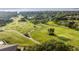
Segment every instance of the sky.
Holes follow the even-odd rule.
[[[79,8],[0,8],[0,11],[20,11],[18,12],[23,11],[79,11]]]

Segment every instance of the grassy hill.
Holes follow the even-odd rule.
[[[9,43],[12,44],[16,44],[17,43],[22,46],[31,45],[35,45],[36,43],[36,41],[40,43],[40,44],[50,40],[53,39],[54,39],[67,43],[65,44],[69,44],[75,46],[79,46],[79,31],[74,30],[67,27],[62,26],[58,25],[53,22],[48,22],[48,24],[39,24],[35,25],[29,21],[28,20],[24,22],[20,22],[18,21],[22,18],[17,17],[13,19],[15,20],[11,23],[10,23],[3,27],[5,30],[1,32],[0,33],[0,38],[1,40],[5,40]],[[51,37],[48,33],[48,29],[50,28],[54,28],[55,30],[55,36],[52,35]],[[28,38],[22,35],[26,33],[27,33],[31,36],[31,38],[34,40],[30,40],[30,38]]]
[[[72,29],[62,26],[59,26],[54,24],[54,26],[52,25],[53,26],[41,24],[38,26],[41,26],[40,29],[38,29],[32,32],[31,34],[34,39],[40,41],[41,42],[45,42],[45,41],[53,39],[60,40],[68,44],[74,45],[75,46],[79,46],[79,31],[76,31]],[[56,36],[52,36],[48,35],[48,28],[54,28],[55,30],[55,32]]]
[[[0,32],[0,40],[4,40],[8,42],[10,44],[19,44],[21,46],[32,45],[32,46],[36,44],[33,40],[30,40],[27,36],[26,38],[23,34],[28,32],[33,28],[33,24],[28,21],[24,22],[19,22],[20,19],[22,19],[17,17],[13,19],[14,21],[10,23],[3,27],[1,27],[5,29],[4,30]]]
[[[13,19],[15,20],[11,23],[9,25],[8,23],[5,27],[5,30],[16,30],[22,33],[26,33],[32,29],[34,25],[34,24],[28,21],[22,22],[20,22],[18,21],[22,19],[17,17]]]
[[[31,45],[35,44],[35,43],[27,38],[26,38],[19,34],[14,31],[8,30],[4,30],[6,31],[0,32],[0,40],[5,40],[7,43],[12,44],[19,44],[20,46],[24,46]]]

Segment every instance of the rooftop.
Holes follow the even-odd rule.
[[[15,46],[17,45],[15,44],[11,45],[0,45],[0,49],[2,49]]]

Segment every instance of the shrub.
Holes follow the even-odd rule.
[[[63,43],[65,42],[54,40],[50,40],[50,41],[40,44],[42,45],[37,45],[28,49],[28,50],[33,51],[69,51],[76,50],[76,48],[75,47],[68,44]]]
[[[20,22],[25,22],[27,20],[25,18],[20,18],[22,19],[18,21]]]
[[[56,35],[54,33],[55,29],[53,28],[54,29],[50,28],[48,30],[49,35]]]

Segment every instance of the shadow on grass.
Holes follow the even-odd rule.
[[[55,36],[61,40],[67,42],[67,41],[71,41],[71,39],[61,36],[59,36],[55,34],[54,36]]]

